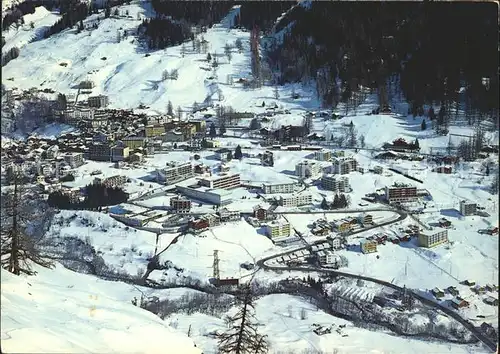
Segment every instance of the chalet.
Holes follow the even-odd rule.
[[[216,213],[218,214],[221,221],[235,221],[239,220],[241,216],[239,211],[235,211],[229,210],[226,208],[222,208]]]
[[[459,292],[457,288],[453,286],[449,286],[446,290],[448,293],[454,296],[458,296],[459,294]]]
[[[371,240],[366,239],[361,241],[360,242],[360,246],[362,253],[366,254],[371,253],[377,252],[377,244],[376,242]]]
[[[257,218],[259,220],[266,220],[268,217],[267,209],[266,209],[259,205],[257,205],[253,210],[253,217]]]
[[[399,154],[395,153],[397,152],[390,151],[386,151],[375,156],[376,159],[388,160],[391,159],[397,159],[399,158]],[[374,171],[376,173],[380,173],[382,172],[375,171],[375,168]]]
[[[411,236],[409,234],[405,233],[402,234],[397,236],[401,243],[402,242],[407,242],[411,240]]]
[[[497,290],[497,286],[490,284],[486,284],[484,288],[485,288],[485,290],[489,292],[493,292]]]
[[[450,221],[445,218],[442,218],[438,220],[439,227],[447,228],[452,226],[451,221]]]
[[[443,298],[445,294],[444,291],[436,287],[437,288],[432,289],[431,291],[434,296],[438,299]]]
[[[411,152],[420,150],[420,148],[417,141],[410,143],[406,142],[406,140],[402,138],[397,138],[399,139],[395,139],[392,143],[387,143],[383,145],[383,149],[390,150],[398,152]]]
[[[480,329],[489,336],[490,336],[496,339],[497,337],[497,332],[494,327],[491,324],[484,322],[480,325]],[[498,345],[497,348],[497,352],[495,353],[498,353]]]
[[[471,292],[472,291],[477,294],[483,294],[486,290],[485,288],[477,284],[471,288]]]
[[[463,281],[460,284],[468,286],[474,286],[476,284],[475,281],[469,280],[471,279],[467,279]]]
[[[459,297],[456,297],[451,300],[451,305],[456,309],[464,308],[469,306],[469,303],[463,299]]]
[[[490,296],[486,296],[488,297],[484,298],[483,302],[491,306],[498,306],[499,304],[498,299],[494,297]]]
[[[435,172],[445,174],[451,174],[452,172],[452,167],[450,166],[440,166],[436,168],[432,171]]]
[[[195,219],[197,220],[192,220],[188,223],[188,227],[196,233],[203,231],[209,228],[209,224],[207,220],[201,219]]]
[[[333,249],[339,249],[341,248],[343,243],[343,239],[341,237],[337,236],[334,236],[330,235],[332,236],[327,236],[327,241]]]
[[[334,227],[340,232],[347,232],[352,229],[352,225],[353,226],[350,222],[343,220],[339,220],[334,223]]]

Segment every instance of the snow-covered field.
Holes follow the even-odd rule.
[[[160,262],[170,261],[177,266],[186,270],[188,275],[206,282],[212,277],[213,272],[211,268],[214,259],[213,254],[215,250],[219,250],[220,278],[248,278],[253,272],[241,268],[240,264],[247,262],[254,263],[261,258],[264,252],[274,247],[272,243],[266,236],[258,234],[254,228],[242,220],[217,226],[198,235],[188,234],[182,236],[164,252],[160,256]],[[154,271],[150,277],[162,279],[161,271]]]
[[[12,353],[80,353],[84,352],[129,353],[165,353],[166,342],[169,353],[201,353],[200,349],[194,347],[193,341],[184,334],[174,330],[158,317],[131,304],[133,297],[140,298],[140,292],[128,285],[120,283],[103,281],[91,276],[75,273],[58,264],[55,269],[51,270],[35,266],[38,274],[32,277],[15,276],[1,269],[2,283],[1,296],[2,304],[1,331],[2,351]]]
[[[180,55],[181,46],[147,53],[134,35],[142,17],[155,15],[147,1],[121,6],[121,12],[128,11],[132,18],[111,18],[100,21],[99,29],[77,33],[73,28],[42,40],[34,41],[42,28],[55,22],[59,17],[39,6],[34,14],[25,16],[25,27],[5,31],[6,42],[3,51],[14,46],[21,47],[20,57],[2,68],[2,75],[15,80],[2,82],[9,88],[49,87],[64,93],[77,93],[73,86],[88,78],[97,84],[92,93],[109,95],[112,108],[137,108],[141,103],[150,107],[147,113],[165,113],[168,101],[185,109],[211,95],[217,101],[217,90],[222,93],[220,104],[242,111],[264,112],[261,102],[274,102],[293,113],[275,116],[266,125],[272,127],[300,123],[303,111],[318,109],[318,103],[311,88],[297,85],[293,88],[302,98],[290,100],[291,84],[279,88],[280,99],[274,99],[274,88],[269,86],[253,90],[226,84],[227,77],[248,77],[250,69],[248,32],[226,28],[227,19],[235,14],[236,8],[221,24],[209,29],[203,36],[209,43],[209,52],[219,55],[218,79],[207,79],[213,74],[207,69],[206,54],[193,54],[191,43],[186,42],[186,55]],[[189,339],[174,332],[158,318],[130,305],[131,298],[138,295],[137,289],[119,282],[105,282],[94,277],[71,272],[58,265],[55,270],[39,269],[39,275],[29,278],[15,277],[2,271],[2,346],[5,351],[41,352],[58,350],[62,352],[164,352],[166,342],[172,353],[188,353]],[[450,244],[427,250],[417,247],[415,243],[379,245],[377,253],[365,255],[355,249],[339,251],[349,262],[346,272],[367,275],[419,290],[456,286],[472,307],[460,312],[469,319],[481,313],[487,322],[496,324],[499,309],[483,304],[483,298],[458,283],[466,278],[481,284],[498,282],[498,236],[480,235],[476,230],[498,225],[498,202],[488,190],[494,176],[483,176],[480,162],[459,165],[456,173],[449,175],[431,172],[433,166],[426,162],[376,161],[370,151],[349,152],[365,170],[376,166],[405,168],[425,183],[416,186],[430,191],[429,209],[437,211],[421,215],[422,221],[432,224],[444,216],[454,223],[449,232]],[[161,262],[169,261],[183,272],[153,270],[149,279],[168,282],[174,277],[189,276],[205,283],[212,277],[213,251],[219,250],[221,277],[249,279],[253,272],[244,270],[240,265],[283,251],[243,220],[224,224],[198,235],[161,234],[156,241],[156,234],[127,227],[103,213],[80,211],[60,211],[49,230],[49,239],[76,237],[91,244],[106,263],[131,275],[144,274],[148,257],[158,250]],[[287,295],[272,295],[257,300],[257,315],[274,348],[300,350],[305,348],[346,353],[451,353],[472,352],[469,347],[401,338],[386,333],[364,330],[317,310],[298,298]],[[341,126],[352,121],[358,132],[366,137],[366,146],[376,148],[399,137],[410,141],[418,138],[423,153],[431,147],[446,147],[450,138],[435,135],[432,129],[420,131],[421,119],[397,115],[365,115],[377,106],[372,95],[356,112],[339,120],[326,122],[321,118],[314,118],[314,130],[328,137],[342,131]],[[121,174],[131,179],[124,188],[135,197],[149,191],[160,191],[164,187],[150,180],[151,172],[171,161],[188,161],[194,154],[181,150],[149,156],[140,168],[116,169],[110,163],[90,161],[77,169],[76,181],[67,184],[79,188],[93,181],[92,171],[101,170],[101,178]],[[256,156],[226,163],[232,171],[240,173],[243,182],[255,185],[296,181],[295,164],[311,155],[303,151],[275,151],[273,167],[263,167]],[[192,324],[192,340],[207,353],[213,352],[217,342],[204,335],[213,330],[224,328],[223,319],[198,314],[175,314],[166,321],[176,321],[179,331],[186,333]],[[355,172],[348,175],[353,192],[349,193],[352,208],[358,208],[362,197],[397,181],[410,182],[395,173],[376,174]],[[308,237],[308,225],[319,218],[339,219],[345,216],[358,216],[357,212],[342,214],[288,215],[291,224]],[[269,205],[241,187],[232,191],[234,200],[228,209],[249,210],[256,204]],[[477,202],[490,213],[490,217],[461,217],[456,210],[462,199]],[[265,150],[250,139],[218,138],[223,147],[250,147],[243,152],[254,156]],[[311,332],[311,323],[345,325],[347,337],[334,333],[320,337]],[[259,272],[254,277],[262,283],[305,274],[298,272]],[[155,196],[125,207],[131,210],[139,205],[149,208],[169,205],[169,196]],[[72,130],[68,127],[52,123],[34,132],[41,137],[53,137]],[[333,193],[313,184],[308,189],[317,208],[323,197],[330,199]],[[231,63],[221,54],[226,43],[234,43],[238,38],[244,42],[244,50],[240,53],[234,48]],[[192,290],[182,289],[155,292],[143,289],[149,295],[174,299]],[[211,151],[203,151],[199,162],[215,168],[219,163]],[[414,221],[408,219],[401,223],[356,236],[364,237],[379,231],[390,233]],[[179,80],[161,81],[164,69],[179,69]],[[450,126],[450,134],[471,135],[471,128]],[[394,218],[393,212],[375,212],[374,218]],[[498,144],[498,131],[487,135],[489,142]],[[299,320],[298,312],[304,307],[309,315],[307,320]],[[117,34],[120,28],[130,34],[118,43]],[[97,16],[92,14],[83,24],[90,25]],[[183,350],[172,351],[178,340]],[[356,245],[360,239],[354,238],[347,241]],[[193,210],[207,210],[206,205]]]

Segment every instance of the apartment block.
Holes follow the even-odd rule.
[[[202,178],[197,182],[202,186],[214,189],[230,189],[238,187],[241,185],[240,179],[240,175],[238,174],[221,173],[221,174],[215,176],[211,176],[207,178]]]
[[[322,149],[323,150],[315,151],[314,154],[314,159],[318,161],[330,161],[332,158],[332,152],[328,150]]]
[[[63,157],[64,161],[72,168],[76,168],[83,165],[84,163],[83,153],[73,152],[71,153],[69,152],[63,155]]]
[[[359,223],[365,225],[369,224],[373,224],[373,216],[370,214],[361,214],[358,218]]]
[[[206,147],[209,148],[219,148],[220,146],[220,142],[216,140],[212,140],[208,139],[205,143],[206,143]]]
[[[332,170],[334,174],[339,174],[341,175],[348,174],[357,170],[358,165],[356,160],[352,158],[338,158],[333,161]]]
[[[299,163],[298,163],[295,168],[295,174],[300,178],[315,178],[320,176],[322,172],[322,168],[321,167],[318,163],[310,161],[303,161]]]
[[[350,192],[351,188],[349,183],[349,179],[346,177],[341,177],[339,178],[334,175],[324,175],[321,180],[321,184],[322,188],[326,190],[335,191],[343,193]]]
[[[126,146],[123,144],[118,144],[111,147],[111,161],[113,162],[122,161],[126,160],[129,156],[130,149]]]
[[[398,202],[409,202],[413,201],[417,199],[417,187],[408,184],[398,183],[394,183],[394,185],[385,187],[385,198],[389,203]]]
[[[191,162],[180,163],[176,162],[167,162],[165,167],[161,169],[157,169],[155,172],[157,182],[164,183],[167,185],[173,184],[187,179],[193,177],[194,177],[194,169]]]
[[[175,212],[180,213],[187,213],[190,211],[191,207],[191,201],[188,199],[179,196],[175,196],[175,197],[170,198],[170,206]]]
[[[466,216],[475,215],[477,210],[477,204],[475,203],[463,200],[461,201],[460,202],[460,213],[464,216]]]
[[[266,225],[266,234],[271,238],[283,237],[287,237],[290,236],[290,224],[283,219],[277,219],[279,220],[274,220],[270,222]]]
[[[304,193],[305,194],[298,194],[292,195],[280,196],[278,201],[280,206],[289,207],[295,207],[312,204],[312,196],[313,195]]]
[[[108,187],[119,187],[124,185],[127,181],[127,177],[122,175],[115,175],[104,179],[97,177],[94,179],[94,183],[97,184],[102,184]]]
[[[205,132],[207,128],[206,125],[206,121],[204,120],[189,120],[188,123],[193,125],[195,128],[196,132]]]
[[[226,208],[221,208],[217,213],[217,214],[220,218],[220,220],[224,222],[227,221],[237,221],[241,219],[241,216],[240,211],[234,210],[229,210]]]
[[[419,246],[423,247],[430,248],[434,247],[440,244],[448,242],[448,231],[447,229],[443,229],[441,230],[435,231],[432,233],[419,233],[418,237],[419,245]]]
[[[121,140],[129,149],[134,150],[140,148],[144,148],[148,140],[144,137],[126,137],[121,139]]]
[[[263,193],[268,194],[278,194],[283,193],[283,194],[296,192],[295,191],[296,187],[296,183],[282,183],[278,184],[263,184],[262,191],[263,189]]]
[[[165,133],[165,126],[163,125],[149,125],[145,127],[145,135],[147,138],[152,137],[158,137]]]
[[[110,161],[111,159],[111,147],[109,144],[105,143],[94,143],[90,145],[89,146],[88,154],[90,160],[101,161]]]
[[[322,250],[318,252],[318,256],[320,264],[326,264],[330,265],[332,264],[339,263],[339,256],[337,255],[331,250],[325,249],[327,250]]]
[[[88,105],[89,107],[93,107],[100,108],[107,107],[109,103],[109,99],[108,96],[104,95],[97,95],[99,96],[94,96],[88,97]]]

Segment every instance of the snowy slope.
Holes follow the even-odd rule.
[[[129,300],[125,301],[118,296],[111,295],[115,282],[97,282],[95,278],[68,271],[59,265],[53,270],[36,267],[38,274],[31,277],[15,276],[2,269],[1,310],[2,308],[1,329],[2,350],[6,352],[43,353],[80,353],[84,352],[119,353],[178,353],[195,354],[201,352],[187,336],[170,328],[157,316],[132,305]]]
[[[76,237],[91,244],[98,253],[100,253],[106,264],[122,270],[131,275],[143,274],[146,268],[148,259],[154,252],[156,241],[156,234],[129,228],[113,219],[109,216],[101,213],[86,211],[70,211],[62,210],[55,218],[47,234],[47,238],[53,238],[55,244],[63,238]]]
[[[148,106],[152,112],[165,112],[168,101],[172,101],[175,107],[190,108],[195,101],[201,103],[210,95],[215,103],[219,98],[217,91],[222,93],[221,104],[243,110],[274,98],[272,87],[266,87],[256,90],[243,89],[240,84],[227,85],[227,79],[230,74],[235,81],[240,77],[248,77],[250,73],[249,43],[249,32],[233,29],[229,30],[228,25],[239,9],[235,8],[222,21],[203,34],[205,40],[209,42],[208,51],[218,57],[219,67],[217,71],[217,79],[208,79],[213,75],[210,64],[206,62],[206,55],[193,52],[191,40],[185,43],[186,54],[183,58],[180,53],[181,45],[151,52],[149,57],[144,56],[147,52],[135,36],[141,21],[136,17],[155,16],[149,2],[139,2],[119,7],[121,12],[128,11],[132,18],[115,18],[101,19],[98,29],[79,33],[73,29],[69,29],[45,39],[31,43],[22,50],[19,58],[12,61],[3,68],[3,72],[6,77],[13,77],[14,81],[4,82],[7,87],[16,87],[23,89],[40,86],[41,82],[45,86],[64,93],[76,93],[75,85],[86,79],[93,80],[96,85],[91,94],[109,94],[111,108],[136,108],[141,104]],[[306,106],[318,107],[315,99],[310,100],[313,95],[298,88],[304,99],[293,101],[285,99],[287,108]],[[234,45],[235,39],[242,39],[244,49],[241,53],[233,47],[231,64],[224,55],[224,47],[227,43]],[[179,79],[162,81],[162,71],[178,69]],[[88,16],[83,25],[91,25],[103,14]],[[119,31],[123,38],[123,31],[127,31],[128,36],[120,42],[116,41]],[[291,87],[285,87],[279,91],[283,98]]]
[[[45,7],[41,6],[36,8],[34,13],[23,16],[24,24],[18,28],[13,25],[11,28],[1,34],[5,37],[6,43],[2,48],[2,52],[4,53],[14,47],[21,49],[30,42],[43,38],[46,29],[54,24],[60,17],[59,15],[47,10]],[[4,6],[4,1],[2,1],[2,6]],[[33,28],[31,28],[31,23],[33,24]]]
[[[388,333],[363,329],[355,327],[348,321],[334,317],[318,309],[301,298],[283,294],[262,297],[256,301],[256,317],[260,324],[258,328],[259,332],[266,335],[270,346],[270,353],[276,354],[286,352],[300,353],[304,350],[324,351],[326,353],[349,354],[371,353],[375,354],[388,353],[409,354],[432,353],[480,353],[485,352],[476,346],[469,346],[418,340],[394,336]],[[222,318],[216,318],[204,314],[196,313],[192,315],[176,314],[165,320],[176,322],[178,330],[187,331],[190,325],[193,340],[208,354],[216,353],[216,340],[207,336],[211,331],[224,330],[226,326]],[[331,334],[319,336],[312,331],[314,323],[327,327],[333,326]],[[307,319],[302,319],[300,314],[303,308]],[[347,327],[342,328],[337,332],[341,324]]]

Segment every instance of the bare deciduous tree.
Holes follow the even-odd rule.
[[[241,307],[235,315],[229,317],[230,328],[224,333],[218,336],[219,343],[218,347],[219,353],[244,354],[250,353],[263,354],[268,352],[268,346],[266,340],[266,336],[263,336],[258,333],[254,313],[253,297],[250,286],[248,286],[242,290],[241,299]]]

